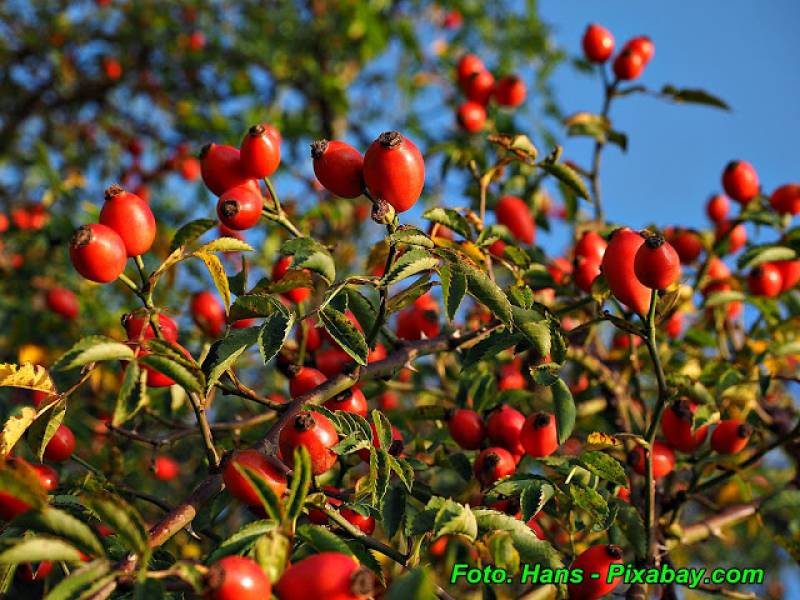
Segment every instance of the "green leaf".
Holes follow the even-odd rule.
[[[437,512],[433,525],[434,537],[439,537],[443,535],[458,534],[463,535],[473,540],[477,537],[478,529],[476,518],[469,506],[460,504],[448,499],[444,503]]]
[[[626,502],[616,498],[612,498],[609,502],[618,509],[617,519],[616,523],[620,528],[630,543],[638,559],[644,559],[647,555],[647,544],[645,527],[641,517],[637,509]]]
[[[796,253],[792,248],[776,245],[752,246],[738,258],[737,263],[738,270],[746,271],[765,263],[786,260],[791,260],[796,257]]]
[[[551,362],[538,365],[530,368],[530,371],[534,381],[538,385],[549,387],[556,383],[560,379],[559,374],[561,369],[561,365],[556,363]]]
[[[511,305],[505,293],[481,270],[477,268],[465,268],[469,293],[477,300],[485,306],[502,322],[507,325],[510,325],[512,320]]]
[[[509,532],[503,531],[490,536],[488,543],[489,552],[492,557],[492,561],[495,567],[500,568],[511,574],[515,574],[519,571],[520,561],[519,554],[514,547],[513,538]]]
[[[380,585],[385,586],[385,579],[381,565],[375,557],[374,553],[363,545],[361,541],[357,540],[347,540],[346,542],[356,559],[364,566],[370,569],[380,582]]]
[[[265,365],[281,350],[294,324],[295,319],[293,314],[288,315],[279,311],[277,311],[265,319],[260,329],[258,337],[258,347],[263,361]]]
[[[352,358],[359,364],[366,365],[369,349],[363,335],[352,323],[345,314],[329,306],[319,312],[319,317],[323,326],[337,344]]]
[[[382,414],[379,410],[373,409],[371,412],[371,417],[375,427],[377,439],[381,448],[386,449],[390,449],[393,440],[391,424],[386,416]]]
[[[212,219],[199,219],[190,222],[182,226],[175,234],[170,245],[168,254],[171,254],[180,247],[190,243],[202,235],[207,231],[216,226],[217,221]]]
[[[66,412],[66,398],[62,397],[57,401],[48,405],[39,411],[36,419],[28,429],[27,434],[27,441],[30,448],[39,461],[42,461],[46,447],[62,423]]]
[[[226,337],[213,344],[202,364],[202,370],[206,378],[206,391],[210,390],[213,386],[217,384],[224,373],[233,366],[242,354],[251,346],[258,342],[261,332],[261,327],[250,327],[243,329],[230,329]]]
[[[549,162],[544,162],[540,164],[542,169],[566,185],[570,190],[583,199],[589,199],[589,193],[584,182],[580,176],[575,170],[563,163]]]
[[[575,426],[576,410],[573,397],[567,385],[563,380],[559,379],[551,388],[553,397],[559,444],[563,444],[570,436]]]
[[[147,395],[146,385],[147,377],[146,372],[141,371],[137,362],[132,360],[127,366],[125,370],[123,380],[118,393],[112,418],[112,426],[120,426],[133,417],[142,407],[146,403]]]
[[[430,279],[430,274],[426,273],[421,277],[409,286],[393,296],[388,300],[386,308],[388,315],[399,311],[413,303],[418,298],[428,292],[432,288],[433,283]]]
[[[520,496],[520,507],[522,512],[523,520],[526,522],[540,512],[548,501],[552,498],[555,493],[555,489],[553,485],[544,481],[538,480],[531,480],[524,488]]]
[[[277,582],[287,566],[292,550],[292,544],[289,538],[278,529],[275,529],[263,535],[257,539],[253,549],[254,558],[261,568],[265,571],[272,582]],[[199,582],[203,584],[203,578]]]
[[[149,354],[139,359],[140,364],[144,365],[168,377],[185,389],[190,392],[203,393],[203,386],[202,374],[199,370],[194,372],[176,360],[161,355],[153,354]]]
[[[134,350],[129,346],[105,336],[97,335],[83,338],[73,346],[56,361],[52,368],[56,370],[67,370],[82,366],[92,362],[115,360],[130,360],[134,358]]]
[[[341,538],[324,527],[305,524],[297,528],[296,535],[318,552],[337,552],[352,556],[353,553],[351,549]]]
[[[202,254],[210,254],[220,252],[253,252],[254,250],[250,245],[243,241],[232,237],[220,237],[198,248],[194,253],[195,255]]]
[[[305,500],[312,482],[313,476],[310,456],[305,446],[297,446],[294,451],[294,457],[292,479],[289,492],[289,496],[286,507],[287,516],[291,523],[295,522],[302,512]]]
[[[284,508],[280,500],[262,474],[258,471],[247,466],[234,463],[234,467],[254,489],[267,515],[278,523],[283,522],[284,514]]]
[[[469,223],[466,218],[454,210],[449,208],[435,207],[425,211],[422,216],[423,218],[438,224],[443,225],[458,233],[466,239],[471,239],[472,235],[471,229]]]
[[[407,226],[402,226],[394,233],[389,236],[390,242],[400,243],[408,245],[419,246],[425,248],[432,248],[435,246],[430,237],[420,230],[414,227],[405,225]]]
[[[381,517],[382,526],[387,537],[392,538],[399,528],[405,515],[406,501],[406,493],[404,487],[396,485],[390,485],[380,505]]]
[[[105,560],[97,560],[84,565],[70,573],[67,577],[63,579],[46,595],[44,600],[76,600],[80,597],[82,592],[94,583],[108,574],[110,570],[110,563]]]
[[[500,531],[509,531],[522,561],[532,563],[541,563],[543,567],[552,568],[560,568],[562,564],[559,554],[548,542],[539,540],[525,522],[499,512],[487,509],[476,509],[472,511],[475,515],[479,529],[482,533]]]
[[[588,512],[591,516],[592,520],[596,522],[605,520],[608,513],[608,506],[606,502],[599,492],[589,487],[573,484],[569,488],[570,495],[576,506]]]
[[[40,562],[44,560],[56,561],[77,562],[81,561],[81,552],[72,545],[62,540],[46,537],[29,537],[21,540],[10,541],[13,545],[0,551],[0,563],[24,563]]]
[[[624,468],[616,459],[602,452],[596,451],[589,451],[582,454],[579,458],[580,463],[591,472],[606,480],[619,485],[624,486],[628,486],[628,478]]]
[[[677,103],[687,103],[707,105],[725,110],[730,110],[729,105],[721,99],[701,89],[687,88],[680,89],[670,85],[664,85],[659,93]]]
[[[39,511],[30,511],[24,514],[14,521],[15,525],[34,532],[48,534],[69,541],[87,554],[96,557],[105,556],[105,550],[91,528],[70,514],[52,507],[46,506]]]
[[[464,269],[459,263],[446,263],[439,266],[439,272],[442,289],[444,304],[447,316],[450,321],[454,319],[460,305],[467,290],[467,277]]]
[[[512,333],[505,329],[494,331],[471,348],[467,352],[462,363],[462,368],[467,369],[471,367],[487,357],[493,358],[499,353],[508,348],[520,342],[523,338],[522,334]]]
[[[535,311],[512,306],[511,308],[515,327],[524,334],[539,357],[545,357],[550,353],[551,345],[550,327],[543,315]]]
[[[315,240],[307,237],[299,237],[286,241],[281,248],[281,254],[285,256],[294,256],[291,268],[296,270],[307,269],[318,274],[330,285],[336,277],[334,260],[326,248]]]
[[[280,303],[274,296],[264,293],[251,293],[237,297],[231,307],[230,314],[230,320],[235,321],[241,319],[257,317],[258,318],[270,316],[277,311],[281,311],[286,312]]]
[[[388,591],[385,600],[430,600],[436,597],[436,589],[432,580],[427,570],[423,567],[417,567],[402,575],[395,580]]]
[[[732,302],[740,302],[746,299],[745,295],[741,292],[732,290],[725,291],[713,292],[706,299],[704,305],[707,308],[711,308],[728,304]]]
[[[407,460],[394,457],[394,456],[389,455],[389,463],[390,467],[397,475],[403,483],[408,491],[411,492],[413,486],[414,476],[414,469]]]
[[[102,522],[110,528],[127,548],[139,555],[145,554],[148,550],[148,536],[142,519],[137,510],[117,495],[106,492],[98,492],[87,494],[82,497],[85,506],[99,517]]]
[[[274,521],[268,520],[259,520],[247,524],[242,527],[235,533],[223,541],[219,545],[207,558],[205,562],[210,565],[229,555],[242,554],[248,551],[255,543],[257,539],[266,533],[275,529],[276,525]]]
[[[377,312],[375,307],[369,299],[352,286],[346,286],[346,290],[348,301],[348,306],[355,316],[358,321],[366,331],[370,331],[377,317]]]
[[[230,309],[231,297],[229,286],[228,279],[221,261],[216,255],[204,252],[197,251],[191,255],[200,259],[205,264],[218,291],[223,301],[226,312]]]
[[[408,278],[424,271],[435,269],[439,263],[438,259],[425,249],[419,248],[414,248],[402,254],[391,266],[388,272],[383,277],[384,284],[388,286]]]
[[[371,490],[372,504],[376,506],[380,505],[384,496],[387,491],[391,473],[390,456],[384,448],[379,448],[371,447],[370,452],[369,479],[369,489]]]

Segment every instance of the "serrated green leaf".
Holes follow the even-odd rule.
[[[202,370],[206,378],[206,390],[210,390],[213,386],[217,384],[224,373],[235,364],[239,357],[251,346],[258,342],[262,331],[262,327],[250,327],[243,329],[230,329],[226,337],[214,343],[203,361]]]
[[[326,248],[317,241],[307,237],[299,237],[286,241],[281,248],[281,254],[285,256],[294,256],[291,267],[296,270],[307,269],[317,273],[329,284],[333,283],[336,277],[334,260]]]
[[[258,337],[258,348],[265,366],[282,348],[294,324],[295,319],[293,314],[288,315],[277,311],[265,319],[260,329]]]
[[[381,517],[381,522],[385,533],[388,538],[392,538],[399,528],[405,515],[406,501],[406,491],[401,485],[390,485],[380,505]]]
[[[371,416],[375,429],[377,439],[381,448],[386,449],[390,448],[393,440],[392,437],[392,433],[391,424],[386,416],[376,409],[371,410]]]
[[[519,571],[520,561],[519,554],[514,547],[513,539],[510,533],[505,531],[494,534],[489,537],[488,544],[489,552],[492,558],[493,565],[498,568],[503,569],[510,574],[515,574]]]
[[[465,268],[469,294],[486,307],[502,322],[507,325],[511,324],[512,320],[511,305],[506,295],[482,270],[475,268]]]
[[[361,324],[365,331],[370,331],[377,317],[377,312],[375,307],[369,299],[352,286],[346,286],[345,289],[348,299],[348,306],[355,316],[358,322]]]
[[[384,448],[378,448],[372,447],[370,451],[369,488],[371,491],[372,501],[372,505],[379,506],[388,488],[391,473],[390,456]]]
[[[13,545],[0,551],[0,563],[29,563],[40,562],[44,560],[74,562],[81,561],[81,552],[71,544],[59,539],[41,536],[37,536],[13,541],[9,540]]]
[[[256,561],[265,572],[273,584],[277,582],[287,566],[292,550],[292,544],[289,538],[279,530],[276,529],[268,532],[257,539],[253,549],[253,554]]]
[[[199,219],[190,222],[182,226],[175,234],[171,242],[169,249],[169,254],[171,254],[180,247],[187,245],[198,238],[217,224],[217,220],[207,219]]]
[[[390,467],[397,475],[403,483],[408,491],[410,492],[412,488],[414,479],[414,470],[410,463],[406,460],[389,455],[389,463]]]
[[[337,552],[352,556],[353,554],[352,550],[341,538],[324,527],[305,524],[298,527],[295,535],[301,539],[318,552]]]
[[[280,500],[264,477],[260,472],[245,465],[234,463],[234,467],[245,479],[253,488],[261,503],[267,515],[272,519],[279,523],[283,522],[284,516],[284,507]]]
[[[135,414],[139,406],[140,395],[135,392],[140,379],[140,370],[137,361],[130,361],[127,366],[124,373],[123,380],[118,393],[112,418],[112,425],[119,426],[123,424]]]
[[[359,364],[366,365],[369,351],[366,341],[363,335],[353,324],[345,314],[329,306],[319,312],[319,317],[323,326],[337,345]]]
[[[551,344],[550,326],[541,314],[535,311],[512,306],[511,308],[515,327],[521,332],[530,343],[538,357],[544,357],[550,354]]]
[[[628,486],[628,477],[623,466],[615,459],[607,454],[597,451],[589,451],[580,455],[579,461],[586,469],[604,479],[622,486]]]
[[[563,163],[549,162],[540,163],[541,168],[566,185],[573,192],[581,198],[585,199],[589,199],[589,194],[585,184],[581,177],[575,170]]]
[[[388,286],[408,278],[421,272],[435,269],[439,263],[438,259],[425,249],[419,248],[414,248],[402,254],[392,265],[383,278],[384,283]]]
[[[439,537],[443,535],[458,534],[462,535],[474,540],[477,536],[478,530],[477,522],[475,516],[469,506],[460,504],[448,499],[439,509],[434,520],[434,537]]]
[[[83,338],[59,358],[53,366],[53,370],[67,370],[83,366],[89,363],[112,360],[131,360],[134,356],[134,350],[129,346],[105,336],[97,335]]]
[[[522,561],[532,563],[539,563],[549,568],[560,568],[562,564],[559,554],[548,542],[539,540],[526,523],[508,515],[492,510],[482,509],[473,510],[479,529],[482,533],[498,531],[509,531]]]
[[[572,394],[567,385],[563,380],[559,379],[551,388],[553,397],[559,444],[563,444],[570,436],[575,426],[576,412],[576,408]]]
[[[210,565],[227,556],[232,555],[245,553],[249,550],[259,537],[275,529],[276,525],[274,521],[268,520],[259,520],[247,524],[242,527],[235,533],[220,543],[217,547],[207,558],[205,562]]]
[[[63,579],[45,596],[44,600],[75,600],[80,597],[81,593],[95,582],[106,576],[110,570],[110,562],[103,560],[97,560],[84,565],[70,573],[67,577]]]
[[[638,559],[644,559],[647,555],[647,543],[645,526],[637,509],[628,503],[616,498],[611,498],[610,503],[616,506],[618,511],[616,524],[618,525],[630,543]]]
[[[292,477],[286,508],[287,517],[291,523],[295,522],[302,512],[305,500],[312,482],[313,476],[310,456],[305,446],[298,446],[294,452],[294,457]]]
[[[608,513],[608,506],[605,500],[596,490],[572,483],[569,487],[570,495],[575,505],[589,513],[594,522],[604,521]]]
[[[230,320],[234,321],[247,318],[258,318],[270,316],[277,311],[287,312],[275,297],[266,293],[253,293],[238,296],[231,307],[230,314]]]
[[[460,305],[467,290],[467,276],[462,266],[457,263],[444,263],[439,268],[439,272],[442,289],[444,304],[448,320],[453,321]]]
[[[35,471],[26,463],[7,463],[0,468],[0,491],[12,496],[29,505],[34,509],[39,509],[45,505],[47,495]]]
[[[434,244],[430,237],[420,230],[411,226],[401,226],[399,229],[389,236],[389,241],[414,246],[419,246],[425,248],[433,248]]]
[[[468,350],[462,362],[462,368],[467,369],[476,364],[487,357],[492,357],[506,349],[520,342],[524,337],[518,333],[511,333],[504,329],[494,331],[474,346]]]
[[[148,537],[143,521],[138,511],[119,496],[106,492],[97,492],[82,496],[85,506],[99,517],[102,522],[111,529],[123,544],[130,550],[139,555],[145,554],[148,550]]]
[[[433,283],[430,279],[430,274],[426,273],[412,284],[397,294],[389,298],[386,307],[387,314],[391,314],[397,312],[410,305],[417,299],[429,291],[433,287]]]
[[[91,528],[67,512],[46,506],[39,511],[29,511],[14,521],[15,525],[34,532],[52,535],[70,542],[90,556],[101,557],[105,555],[105,550]]]
[[[555,493],[555,487],[549,483],[539,480],[532,480],[525,486],[520,495],[520,506],[522,513],[523,521],[527,522],[541,511],[547,502],[552,498]]]
[[[41,461],[43,457],[46,447],[61,425],[63,421],[66,411],[66,398],[62,397],[57,401],[48,405],[39,411],[35,420],[32,425],[28,428],[27,435],[27,441],[29,446],[36,457]]]
[[[139,363],[148,367],[168,377],[174,381],[189,392],[203,393],[203,386],[202,374],[199,370],[194,372],[176,360],[161,355],[149,354],[139,359]]]
[[[438,224],[443,225],[458,233],[463,237],[467,239],[471,239],[472,235],[471,229],[466,218],[453,209],[440,207],[434,207],[425,211],[422,216],[423,218]]]

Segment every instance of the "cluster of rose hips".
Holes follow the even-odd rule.
[[[510,107],[517,107],[524,103],[527,91],[524,81],[517,75],[510,75],[503,77],[496,81],[494,76],[485,66],[482,60],[474,54],[466,54],[460,60],[457,66],[457,82],[466,99],[457,110],[457,119],[459,123],[467,132],[474,133],[482,129],[486,121],[487,116],[486,107],[492,98],[499,106]]]
[[[612,66],[616,79],[622,81],[634,80],[641,76],[642,72],[654,55],[654,44],[647,36],[637,36],[628,41],[614,59]],[[604,63],[612,56],[615,46],[614,38],[609,30],[599,24],[590,24],[585,31],[582,41],[583,48],[586,59],[593,63]]]

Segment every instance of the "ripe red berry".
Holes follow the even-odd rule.
[[[311,151],[314,173],[323,187],[337,196],[344,198],[355,198],[362,195],[364,189],[363,172],[364,158],[360,152],[350,145],[344,142],[336,140],[329,141],[322,139],[311,144]]]
[[[782,283],[781,289],[781,293],[785,292],[794,288],[800,280],[800,260],[784,260],[771,263],[780,271]]]
[[[473,54],[465,54],[460,60],[457,67],[457,75],[458,83],[464,91],[467,83],[472,75],[486,70],[484,64],[480,58]]]
[[[751,272],[748,278],[748,288],[753,295],[767,297],[771,298],[779,295],[783,287],[783,282],[780,269],[773,264],[769,263],[765,263],[754,268]]]
[[[737,252],[743,247],[747,240],[747,233],[743,223],[739,223],[734,226],[734,222],[730,221],[718,222],[715,228],[716,240],[719,241],[723,236],[727,234],[727,244],[728,252],[732,254]]]
[[[351,388],[351,389],[330,399],[324,403],[325,407],[333,411],[337,410],[357,414],[366,418],[368,411],[368,407],[366,398],[361,390],[357,388]]]
[[[249,176],[245,173],[240,160],[240,151],[233,147],[225,145],[219,145],[211,143],[203,147],[200,155],[201,167],[201,176],[207,188],[218,197],[229,189],[242,185],[256,185]]]
[[[496,445],[501,447],[516,455],[521,455],[526,451],[520,442],[520,434],[525,422],[525,416],[517,410],[507,405],[502,405],[490,414],[486,423],[487,433],[491,442]]]
[[[673,247],[660,235],[652,235],[646,237],[644,242],[639,248],[635,256],[634,267],[635,275],[642,284],[651,289],[665,289],[679,280],[681,272],[679,256]]]
[[[536,229],[534,219],[529,207],[522,199],[515,196],[506,195],[500,198],[495,208],[495,213],[497,221],[508,228],[517,240],[526,244],[532,244],[535,239]]]
[[[726,221],[728,217],[730,209],[730,202],[727,196],[721,194],[717,194],[709,198],[706,207],[707,214],[711,221],[715,223]]]
[[[320,475],[331,469],[336,462],[338,456],[330,449],[338,443],[338,435],[335,428],[329,419],[322,414],[305,411],[298,414],[280,433],[279,444],[283,459],[289,467],[293,466],[294,449],[303,445],[308,451],[311,458],[312,470],[315,475]]]
[[[277,169],[280,163],[280,137],[274,135],[275,129],[265,124],[253,125],[244,137],[240,145],[240,161],[242,169],[247,176],[256,179],[261,179],[271,176]]]
[[[303,559],[289,566],[282,575],[275,588],[275,594],[282,600],[363,600],[372,596],[374,592],[374,579],[369,570],[360,566],[354,558],[346,554],[334,552],[322,552]]]
[[[474,471],[477,478],[481,484],[485,487],[504,477],[508,476],[514,473],[516,469],[516,462],[510,452],[504,448],[498,447],[491,447],[482,451],[476,459],[474,466]]]
[[[413,142],[396,131],[383,132],[368,148],[365,155],[363,171],[365,184],[374,198],[385,200],[399,213],[410,209],[418,200],[423,189],[425,177],[425,167],[423,157]]]
[[[534,457],[543,457],[548,456],[554,452],[559,446],[556,426],[556,421],[553,415],[548,413],[535,413],[528,416],[524,423],[520,433],[520,441],[527,454]]]
[[[770,197],[770,203],[774,210],[780,214],[786,214],[795,215],[800,214],[800,184],[786,184],[776,189]]]
[[[671,405],[664,413],[661,422],[662,431],[668,444],[677,450],[687,453],[692,453],[702,444],[708,434],[708,426],[705,425],[693,430],[693,415],[698,407],[695,403],[685,400],[679,400]]]
[[[223,480],[230,495],[250,506],[260,506],[261,504],[255,489],[235,468],[235,464],[255,470],[264,478],[275,493],[279,498],[285,491],[287,486],[286,479],[263,455],[254,450],[244,450],[236,454],[228,461],[223,470]]]
[[[634,52],[640,55],[645,65],[650,62],[654,54],[654,45],[651,39],[646,36],[638,36],[628,41],[625,46]]]
[[[123,315],[121,322],[126,331],[127,337],[129,341],[138,341],[141,335],[142,340],[146,340],[154,338],[155,334],[149,318],[144,310]],[[171,342],[176,342],[178,338],[178,327],[176,322],[170,317],[164,313],[158,313],[158,318],[159,328],[164,339]]]
[[[316,354],[315,359],[315,363],[319,371],[329,378],[334,377],[342,373],[347,366],[353,363],[352,358],[345,352],[338,347],[319,350]]]
[[[656,479],[663,477],[668,474],[674,469],[675,461],[674,453],[670,447],[658,441],[653,444],[651,450],[652,454],[653,472],[653,477]],[[634,451],[630,454],[629,459],[635,472],[641,475],[645,475],[645,457],[644,450],[641,446],[637,446]]]
[[[478,413],[470,409],[463,408],[454,411],[447,421],[448,430],[454,441],[462,448],[469,450],[474,450],[479,448],[486,436],[486,429]]]
[[[116,231],[102,224],[91,224],[78,227],[71,240],[69,252],[71,261],[76,270],[86,279],[99,283],[107,283],[113,281],[123,273],[127,259],[127,254],[123,240]]]
[[[290,379],[289,386],[290,397],[295,398],[312,390],[328,380],[323,373],[316,369],[309,367],[301,367],[299,371]]]
[[[759,194],[759,181],[758,176],[754,168],[748,162],[737,160],[728,163],[726,166],[722,176],[722,184],[726,194],[743,205]]]
[[[574,255],[594,259],[599,263],[602,259],[608,244],[604,238],[595,231],[590,230],[583,233],[579,241],[575,244]]]
[[[397,319],[397,334],[401,339],[410,340],[419,340],[423,337],[430,338],[437,336],[440,331],[438,303],[427,294],[415,300],[414,304],[400,312]]]
[[[164,481],[172,480],[180,474],[180,468],[177,462],[169,456],[158,456],[155,461],[155,475],[157,479]]]
[[[624,48],[615,59],[613,65],[613,71],[618,80],[628,81],[637,79],[642,73],[645,66],[645,62],[643,56],[639,53],[634,51],[629,48]]]
[[[255,561],[247,557],[232,555],[221,559],[210,567],[207,577],[209,592],[208,596],[209,600],[263,600],[271,596],[271,583],[264,571]]]
[[[677,339],[680,335],[683,328],[683,312],[677,311],[665,322],[664,328],[668,336],[673,339]]]
[[[481,130],[485,124],[486,120],[486,110],[483,105],[472,101],[466,101],[457,109],[457,120],[463,129],[470,133],[475,133]]]
[[[365,516],[349,508],[340,509],[340,514],[349,522],[360,529],[365,534],[370,535],[374,532],[376,524],[375,518],[370,515]]]
[[[517,107],[523,104],[526,96],[526,87],[524,81],[519,77],[515,75],[509,75],[498,80],[494,88],[494,96],[496,101],[500,106]]]
[[[217,206],[217,214],[222,224],[229,229],[238,231],[250,229],[259,221],[263,206],[263,202],[260,192],[250,186],[246,185],[232,188],[223,193],[219,198]]]
[[[293,256],[282,256],[274,265],[272,271],[272,280],[276,282],[281,280],[290,269],[293,262]],[[310,288],[298,287],[283,292],[282,295],[289,300],[297,304],[306,300],[310,297],[311,292]]]
[[[58,487],[59,479],[58,473],[50,466],[43,464],[32,464],[31,467],[37,474],[40,483],[45,490],[49,492],[53,491]]]
[[[737,419],[721,420],[717,425],[712,433],[710,443],[713,450],[720,454],[736,454],[745,448],[752,433],[752,427],[743,421]]]
[[[61,424],[45,448],[44,454],[44,458],[53,462],[63,462],[70,458],[74,450],[76,445],[74,436],[71,430],[65,425]]]
[[[492,243],[489,247],[489,252],[494,256],[498,258],[503,258],[504,254],[504,251],[506,247],[506,243],[502,240],[498,239]]]
[[[200,329],[207,335],[211,337],[219,337],[224,329],[226,318],[225,310],[222,304],[212,292],[205,291],[195,293],[192,297],[190,304],[190,312],[193,319]]]
[[[615,231],[612,235],[602,261],[602,270],[611,291],[616,298],[640,315],[646,314],[649,308],[651,292],[637,279],[634,270],[635,255],[644,242],[642,237],[628,228],[623,228]]]
[[[46,295],[46,303],[48,308],[53,312],[68,320],[73,320],[78,317],[80,308],[78,298],[72,291],[65,288],[57,287],[49,290]]]
[[[614,48],[614,39],[609,30],[602,26],[597,24],[590,24],[587,28],[582,39],[582,44],[585,56],[590,62],[601,63],[605,62],[612,55]]]
[[[498,390],[519,389],[524,389],[527,387],[527,383],[519,368],[516,364],[511,363],[501,367],[498,385]]]
[[[115,231],[121,238],[129,257],[142,255],[150,249],[156,237],[156,222],[150,206],[138,196],[125,190],[119,186],[115,185],[105,190],[105,201],[99,217],[99,222]]]
[[[623,551],[619,546],[608,544],[601,544],[590,547],[577,556],[571,567],[573,571],[579,569],[585,574],[581,582],[568,584],[569,600],[597,600],[611,593],[622,581],[622,576],[616,577],[609,582],[608,575],[611,564],[623,564]]]
[[[697,233],[686,229],[679,229],[667,228],[664,232],[665,237],[675,249],[679,257],[682,264],[690,264],[697,260],[703,249],[702,241]]]
[[[590,293],[593,282],[601,273],[601,259],[587,257],[578,255],[575,260],[573,280],[578,288],[586,293]]]
[[[487,70],[484,70],[473,73],[464,83],[463,90],[467,99],[485,106],[489,102],[495,86],[495,79],[491,72]]]

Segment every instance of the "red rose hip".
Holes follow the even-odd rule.
[[[142,255],[150,249],[156,237],[156,221],[148,203],[135,194],[126,191],[119,186],[112,186],[105,190],[105,202],[99,216],[99,222],[116,231],[122,240],[129,257]]]
[[[362,195],[364,189],[363,172],[364,158],[360,152],[345,142],[334,140],[318,140],[311,145],[311,151],[314,173],[321,184],[329,191],[339,197],[352,199]]]
[[[557,434],[556,421],[553,415],[548,413],[536,413],[529,416],[525,421],[520,433],[520,441],[527,454],[534,457],[543,457],[548,456],[554,452],[558,447],[558,438]]]
[[[642,284],[651,289],[665,289],[679,280],[681,271],[680,259],[674,248],[660,235],[652,235],[645,238],[645,242],[639,247],[635,256],[634,271],[637,278]]]
[[[247,176],[256,179],[262,179],[271,176],[277,169],[280,163],[280,137],[275,129],[265,124],[253,125],[242,140],[240,147],[240,162],[242,169]]]
[[[759,180],[756,172],[752,165],[747,162],[739,160],[735,160],[727,164],[722,176],[722,184],[726,194],[741,204],[745,204],[759,194]]]
[[[244,450],[234,455],[226,464],[223,470],[223,479],[228,492],[235,498],[250,506],[260,506],[261,502],[255,489],[236,468],[237,464],[243,467],[247,467],[255,471],[264,478],[275,493],[279,498],[285,491],[287,486],[286,478],[261,454],[254,450]]]
[[[123,241],[117,232],[103,224],[84,225],[77,229],[71,240],[69,252],[71,261],[76,270],[86,279],[99,283],[109,283],[121,275],[124,271],[128,255]]]
[[[447,422],[449,432],[454,441],[462,448],[469,450],[474,450],[479,448],[486,437],[486,429],[478,413],[470,409],[462,408],[453,412]]]
[[[305,411],[295,416],[292,420],[280,433],[279,444],[283,459],[289,467],[293,467],[294,449],[303,445],[308,451],[311,458],[312,470],[315,475],[320,475],[331,469],[336,462],[338,456],[330,449],[338,443],[338,435],[335,428],[329,419],[322,414]]]
[[[374,198],[385,200],[399,213],[410,209],[418,200],[424,187],[425,169],[423,157],[413,142],[396,131],[383,132],[370,146],[365,153],[363,171],[365,184]]]
[[[217,214],[222,224],[231,230],[240,231],[249,229],[258,223],[263,206],[263,201],[260,193],[253,186],[245,185],[229,189],[220,196],[217,206]]]
[[[608,60],[612,54],[614,49],[614,39],[609,30],[602,26],[597,24],[590,24],[587,28],[582,39],[582,45],[585,56],[589,62],[602,63]]]
[[[260,566],[253,560],[247,557],[232,555],[221,559],[210,567],[207,576],[207,584],[209,589],[208,600],[265,600],[271,597],[271,582]]]
[[[506,195],[500,198],[495,208],[495,214],[498,222],[508,228],[517,240],[526,244],[532,244],[535,239],[536,230],[534,218],[528,206],[522,199],[515,196]]]
[[[741,451],[746,447],[752,432],[752,427],[743,421],[737,419],[721,420],[717,425],[712,433],[710,444],[713,450],[720,454],[735,454]]]

